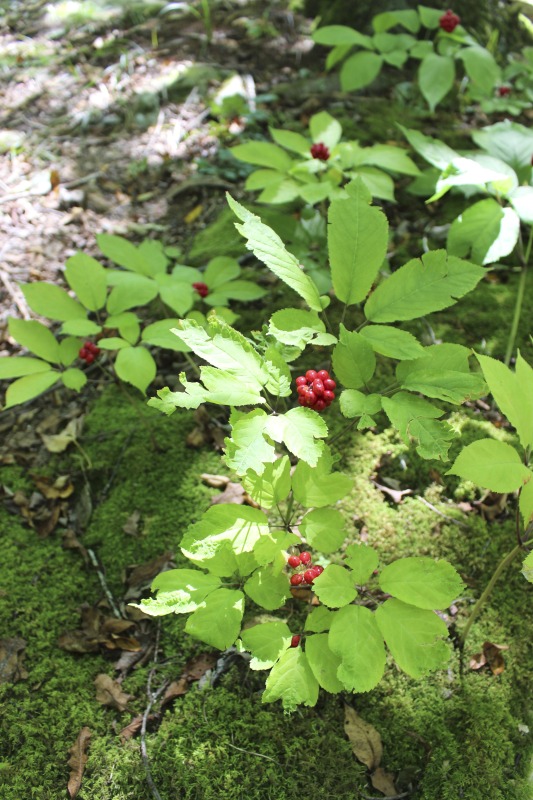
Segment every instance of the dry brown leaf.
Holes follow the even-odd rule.
[[[181,676],[178,681],[172,681],[168,687],[162,699],[162,707],[168,704],[178,697],[186,694],[189,687],[189,682],[186,677]]]
[[[88,563],[88,554],[86,549],[77,538],[73,530],[70,528],[63,533],[62,541],[62,545],[64,549],[75,549],[79,550],[83,558],[85,563]]]
[[[351,706],[345,705],[345,719],[344,723],[345,731],[351,743],[353,751],[357,759],[366,765],[369,770],[375,770],[379,765],[382,757],[383,749],[380,735],[376,729],[369,723],[365,722]]]
[[[505,645],[499,645],[486,641],[483,645],[482,653],[475,654],[471,659],[469,663],[470,668],[474,670],[480,669],[487,664],[494,675],[500,675],[505,669],[505,662],[501,652],[510,648]]]
[[[151,584],[153,580],[168,564],[174,555],[168,551],[161,555],[142,565],[127,567],[127,583],[130,589],[126,594],[125,599],[129,600],[133,597],[137,596],[137,591],[145,588]],[[135,590],[132,594],[131,590]]]
[[[74,491],[74,486],[68,475],[64,475],[60,476],[52,483],[51,479],[43,476],[32,475],[33,480],[36,487],[46,499],[52,500],[59,499],[65,499],[71,496]]]
[[[99,674],[94,681],[96,688],[96,698],[99,703],[109,706],[121,712],[125,711],[128,703],[133,696],[124,692],[119,683],[106,674]]]
[[[232,482],[230,481],[222,493],[211,498],[211,504],[246,504],[258,508],[260,506],[254,501],[253,501],[240,483]]]
[[[120,731],[119,735],[122,743],[124,743],[133,737],[140,729],[142,725],[143,715],[138,715],[125,727]]]
[[[37,533],[40,538],[47,538],[55,529],[58,523],[62,509],[62,505],[54,505],[47,514],[41,514],[42,519],[33,518],[33,525]]]
[[[217,662],[217,658],[214,654],[208,653],[202,653],[187,662],[179,679],[171,683],[166,691],[162,701],[162,707],[166,705],[176,698],[187,693],[189,688],[189,684],[200,679],[210,670],[214,668]]]
[[[128,518],[122,529],[125,534],[133,536],[137,536],[139,533],[139,525],[141,517],[141,513],[136,509]]]
[[[393,774],[386,772],[382,767],[378,767],[371,775],[370,777],[373,787],[379,791],[387,797],[393,797],[397,796],[397,790],[394,784]]]
[[[26,642],[24,639],[15,637],[10,639],[0,639],[0,683],[15,683],[28,677],[28,673],[22,664]]]
[[[85,752],[92,734],[88,727],[83,727],[78,735],[76,741],[69,751],[71,755],[68,762],[68,766],[71,767],[70,775],[67,787],[71,800],[75,799],[81,787],[81,783],[85,767],[88,757]]]
[[[114,617],[106,617],[100,609],[84,605],[81,610],[81,629],[67,632],[59,637],[58,643],[61,648],[70,652],[85,653],[92,653],[104,648],[108,650],[125,650],[137,652],[141,649],[141,643],[132,635],[124,636],[125,632],[130,631],[135,628],[135,622],[131,620],[121,619]]]
[[[201,474],[201,480],[209,486],[215,488],[225,488],[230,481],[230,478],[226,476],[206,473]]]
[[[47,434],[40,434],[44,445],[49,452],[56,453],[64,452],[70,444],[76,441],[81,431],[83,420],[83,416],[70,421],[64,429],[58,434],[49,435]]]

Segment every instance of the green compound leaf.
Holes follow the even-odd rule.
[[[65,277],[71,288],[85,307],[91,311],[96,311],[104,307],[107,295],[107,286],[106,271],[98,261],[85,253],[80,252],[66,260]]]
[[[444,412],[418,396],[404,392],[399,392],[390,398],[382,398],[382,405],[393,426],[397,429],[405,443],[409,444],[412,437],[417,443],[416,449],[421,458],[447,460],[449,447],[455,436],[453,429],[447,423],[438,420]]]
[[[462,60],[467,74],[469,78],[475,86],[480,88],[486,95],[491,94],[496,84],[500,80],[501,74],[500,69],[494,58],[486,48],[477,45],[460,49],[457,54],[457,58]]]
[[[60,373],[54,369],[49,371],[36,373],[24,376],[13,382],[8,388],[6,392],[5,405],[6,409],[11,407],[28,401],[38,396],[56,383],[60,377]]]
[[[288,285],[304,299],[312,310],[321,311],[322,307],[319,291],[309,276],[301,269],[297,258],[287,251],[281,239],[270,227],[266,225],[255,215],[238,203],[228,194],[227,198],[229,205],[243,224],[236,224],[236,228],[247,240],[247,249],[251,250],[274,274]]]
[[[155,321],[143,329],[141,340],[147,344],[180,352],[188,352],[190,348],[171,330],[176,328],[181,321],[176,318]]]
[[[289,451],[298,458],[311,466],[315,467],[324,449],[324,444],[320,440],[328,435],[327,425],[318,413],[308,408],[296,407],[281,415],[268,417],[265,426],[265,432],[275,441],[284,443]]]
[[[25,285],[20,287],[29,306],[35,313],[47,318],[63,322],[72,319],[84,319],[87,313],[85,308],[68,294],[65,289],[45,282],[39,282]]]
[[[309,155],[310,147],[310,141],[302,135],[292,131],[286,131],[282,129],[269,128],[270,135],[277,144],[289,150],[304,156]]]
[[[340,665],[340,659],[332,651],[329,646],[327,633],[322,633],[312,636],[306,637],[305,649],[305,653],[312,671],[320,686],[327,691],[333,694],[343,691],[344,687],[337,677],[337,671]]]
[[[316,114],[312,115],[309,122],[309,126],[311,137],[314,143],[320,142],[324,144],[331,150],[337,145],[341,138],[342,134],[342,129],[341,124],[326,111],[323,111]]]
[[[279,310],[273,314],[269,322],[269,333],[279,342],[303,350],[307,344],[324,345],[336,344],[337,338],[325,332],[325,325],[315,312],[292,308]]]
[[[522,572],[527,580],[533,584],[533,552],[530,552],[528,556],[524,559]]]
[[[345,188],[350,196],[346,199],[333,200],[330,205],[328,216],[328,247],[333,285],[338,299],[348,305],[362,302],[367,295],[385,258],[388,240],[388,222],[382,211],[370,205],[372,198],[370,193],[361,180],[357,179]]]
[[[318,633],[328,631],[335,616],[335,612],[323,606],[318,606],[311,611],[308,615],[305,623],[304,630]]]
[[[449,164],[459,157],[458,153],[440,140],[425,135],[419,131],[406,128],[400,125],[397,125],[406,137],[412,147],[416,151],[427,161],[440,170],[445,170]]]
[[[159,289],[158,284],[152,279],[139,274],[123,272],[114,272],[108,271],[108,282],[113,278],[114,284],[113,288],[107,300],[106,308],[109,313],[113,315],[117,315],[132,308],[146,305],[158,295]]]
[[[245,475],[249,470],[253,470],[258,476],[262,475],[268,463],[276,460],[275,447],[266,440],[264,434],[269,418],[260,408],[248,413],[249,414],[236,416],[232,413],[232,420],[233,424],[231,438],[226,440],[226,447],[225,460],[227,465],[239,475]]]
[[[152,616],[159,616],[171,613],[189,613],[196,610],[208,595],[220,587],[220,580],[215,576],[191,569],[172,569],[159,574],[152,583],[152,591],[157,592],[156,598],[149,598],[142,601],[138,604],[132,604],[139,608],[145,613]]]
[[[342,515],[339,511],[329,508],[319,508],[307,513],[303,518],[299,524],[299,530],[304,539],[309,545],[323,553],[328,554],[339,549],[343,542],[346,536],[344,529],[344,520]]]
[[[352,486],[352,479],[345,474],[337,472],[331,473],[332,458],[327,449],[314,468],[302,461],[297,465],[292,477],[292,484],[294,496],[296,501],[306,507],[312,507],[319,508],[333,504],[345,496],[350,490]]]
[[[290,645],[292,636],[291,632],[287,624],[281,621],[267,622],[242,630],[241,639],[245,649],[251,653],[250,669],[255,670],[270,669]]]
[[[504,210],[494,198],[488,198],[475,203],[469,207],[453,221],[448,234],[447,247],[450,254],[459,257],[471,257],[476,264],[484,264],[499,260],[499,257],[493,248],[498,239],[504,215]]]
[[[403,388],[452,403],[457,404],[479,397],[484,393],[486,387],[481,375],[470,373],[468,359],[470,354],[467,348],[460,345],[450,344],[440,344],[426,348],[426,355],[421,358],[399,363],[396,370],[397,378]]]
[[[357,45],[371,49],[372,45],[370,37],[362,34],[350,27],[342,25],[328,25],[320,28],[313,33],[312,38],[316,43],[327,46],[350,45]]]
[[[90,320],[79,318],[65,321],[61,327],[61,334],[68,334],[74,336],[86,337],[99,334],[102,330],[101,326]]]
[[[519,437],[521,445],[525,448],[533,446],[533,415],[532,411],[533,395],[533,370],[518,352],[515,373],[501,362],[489,357],[476,354],[486,381],[493,396],[501,411],[515,428]]]
[[[464,479],[470,480],[479,486],[496,492],[507,493],[517,490],[533,479],[533,474],[522,462],[520,456],[516,450],[508,444],[492,439],[483,439],[472,443],[463,449],[447,474],[456,475]]]
[[[73,362],[79,358],[79,352],[81,345],[81,343],[79,339],[75,337],[66,337],[59,342],[59,349],[60,363],[64,366],[70,366]]]
[[[356,53],[348,58],[344,63],[341,68],[339,76],[342,90],[347,92],[352,91],[356,91],[369,85],[373,82],[380,72],[383,62],[383,57],[375,53],[363,51]]]
[[[507,119],[503,121],[476,131],[472,131],[472,138],[477,145],[493,156],[501,159],[512,167],[518,173],[521,183],[528,180],[528,172],[531,166],[531,153],[533,149],[533,132],[530,128]]]
[[[457,597],[464,585],[459,575],[449,562],[442,560],[436,561],[428,557],[408,557],[400,559],[385,567],[382,571],[379,578],[379,584],[384,591],[405,602],[424,609],[443,609],[448,607]]]
[[[290,591],[290,587],[287,575],[279,572],[276,568],[267,566],[259,569],[252,573],[251,577],[244,584],[244,592],[258,605],[268,610],[274,610],[280,608],[291,595]]]
[[[366,692],[374,688],[380,681],[384,671],[386,656],[383,640],[373,613],[363,606],[349,605],[336,612],[330,628],[328,641],[331,651],[340,658],[341,663],[336,675],[347,691]]]
[[[355,389],[347,389],[342,392],[339,399],[341,412],[345,417],[350,418],[362,417],[358,429],[375,424],[370,415],[377,414],[381,410],[382,400],[381,395],[375,394],[365,394]]]
[[[10,334],[20,345],[39,357],[49,362],[56,363],[60,363],[59,345],[57,340],[48,328],[40,322],[29,320],[23,320],[14,318],[10,318],[8,322],[8,329]]]
[[[285,711],[290,712],[294,711],[299,705],[314,706],[318,700],[319,685],[312,671],[305,654],[300,647],[287,649],[272,668],[266,682],[266,687],[261,699],[265,703],[274,702],[281,699]]]
[[[434,670],[443,666],[449,659],[450,654],[448,644],[443,640],[448,634],[446,624],[432,611],[418,608],[396,599],[389,599],[376,610],[375,617],[380,630],[398,666],[411,677],[419,678]]]
[[[61,380],[66,387],[72,390],[79,392],[84,387],[87,382],[86,374],[81,370],[77,368],[70,368],[61,373]]]
[[[52,368],[49,363],[36,358],[11,356],[11,357],[0,359],[0,379],[10,379],[25,376],[36,373],[40,373],[48,371]]]
[[[376,363],[374,351],[366,339],[359,333],[347,330],[341,322],[340,329],[339,343],[333,348],[332,361],[334,374],[345,387],[355,389],[368,383],[374,374]]]
[[[424,348],[411,333],[394,327],[382,325],[368,325],[361,330],[361,334],[369,343],[375,352],[388,357],[400,360],[406,360],[418,358],[424,355]]]
[[[432,52],[425,56],[421,61],[418,72],[418,80],[420,91],[427,102],[432,113],[436,107],[452,88],[455,80],[455,64],[453,58],[446,56],[442,56]]]
[[[268,142],[252,141],[230,148],[230,152],[239,160],[254,165],[272,168],[286,173],[292,166],[292,160],[283,149],[274,144]]]
[[[323,573],[314,580],[313,587],[315,593],[323,604],[331,608],[339,608],[347,605],[353,601],[357,595],[357,592],[354,585],[354,579],[351,571],[341,566],[332,564],[327,566]]]
[[[239,566],[238,557],[244,555],[252,555],[255,547],[261,537],[269,535],[268,519],[262,511],[251,507],[226,504],[209,507],[198,522],[188,528],[181,542],[181,549],[184,555],[195,564],[210,570],[213,574],[221,576],[231,576]],[[248,574],[257,566],[254,556],[241,560],[240,565],[249,569]]]
[[[221,650],[225,650],[235,642],[239,634],[244,610],[244,595],[240,590],[218,589],[206,597],[201,606],[189,617],[185,626],[185,631],[193,637]]]
[[[154,379],[157,372],[157,368],[154,360],[151,354],[143,347],[132,347],[128,346],[119,350],[114,365],[117,376],[122,380],[133,385],[144,394],[148,386]]]
[[[486,273],[482,268],[447,254],[443,249],[425,253],[421,259],[413,259],[399,269],[377,287],[365,305],[365,315],[372,322],[389,322],[414,319],[445,308],[453,304],[461,297],[473,289]]]
[[[112,315],[107,318],[106,323],[106,328],[110,329],[117,328],[120,335],[131,344],[135,344],[138,340],[140,332],[140,325],[139,318],[132,312],[127,311],[117,315]],[[167,320],[160,320],[161,323],[172,322]],[[144,331],[151,327],[150,324]],[[159,323],[154,323],[155,326]]]
[[[365,585],[372,576],[378,565],[379,559],[377,552],[371,547],[363,543],[359,544],[354,543],[347,548],[345,554],[345,562],[351,568],[353,580],[356,585]]]
[[[242,484],[252,499],[261,506],[268,509],[288,498],[291,486],[290,463],[288,456],[284,456],[272,463],[267,463],[262,474],[258,475],[254,470],[248,469],[242,480]]]
[[[136,247],[123,237],[117,235],[105,234],[100,234],[96,236],[98,245],[104,256],[108,258],[116,264],[141,275],[152,276],[152,271],[148,254],[140,248]]]

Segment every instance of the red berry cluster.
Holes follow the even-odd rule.
[[[309,407],[320,412],[330,405],[335,398],[334,389],[337,387],[335,381],[331,379],[328,371],[324,370],[317,371],[313,370],[308,370],[305,375],[297,377],[295,381],[299,397],[298,401],[300,405]]]
[[[508,96],[511,92],[511,87],[507,86],[500,86],[497,91],[499,96],[502,97]]]
[[[296,634],[292,636],[291,641],[290,647],[293,648],[297,647],[299,645],[301,637],[301,636]]]
[[[327,146],[321,142],[313,144],[310,149],[311,156],[316,159],[320,160],[325,161],[329,160],[330,156],[330,152]]]
[[[460,17],[454,13],[450,8],[440,17],[439,22],[440,28],[449,33],[453,32],[454,30],[460,22]]]
[[[86,341],[79,351],[79,358],[83,360],[88,364],[91,364],[99,354],[101,351],[94,343],[90,341]]]
[[[207,285],[203,282],[196,282],[192,284],[193,287],[196,291],[202,298],[206,297],[209,293],[209,289]]]
[[[313,566],[311,553],[305,551],[297,555],[290,555],[287,564],[294,570],[298,570],[293,573],[290,578],[290,582],[291,586],[311,585],[315,579],[325,570],[319,565]]]

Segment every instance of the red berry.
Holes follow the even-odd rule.
[[[93,363],[93,362],[95,359],[95,355],[92,353],[88,353],[85,358],[86,363],[89,364]]]
[[[307,401],[305,397],[303,396],[299,396],[298,401],[301,406],[307,406]]]
[[[301,639],[300,635],[293,635],[291,639],[291,643],[290,647],[293,648],[297,647],[299,644]]]
[[[498,94],[501,98],[502,97],[509,95],[511,92],[511,88],[507,86],[502,86],[498,88]]]
[[[319,370],[316,377],[323,381],[329,378],[329,372],[325,370]]]
[[[310,552],[305,551],[300,554],[300,560],[302,564],[306,565],[310,564],[312,560],[312,556]]]
[[[334,392],[329,390],[325,390],[322,397],[323,401],[329,404],[335,399],[335,394]]]
[[[298,573],[294,574],[290,577],[290,584],[293,586],[297,586],[303,583],[304,581],[304,575]]]
[[[449,33],[453,32],[453,31],[457,26],[460,22],[460,17],[454,13],[450,8],[440,17],[439,22],[440,28]]]
[[[299,566],[301,562],[301,560],[298,556],[294,555],[293,555],[288,558],[288,563],[290,567],[295,568]]]
[[[314,410],[318,411],[316,412],[320,412],[322,411],[326,408],[328,404],[321,399],[318,399],[314,405]]]
[[[308,390],[306,395],[305,396],[307,405],[309,406],[313,406],[317,400],[318,399],[316,395],[312,390]]]
[[[315,576],[316,578],[317,576],[315,572],[314,569],[309,569],[304,572],[303,576],[303,580],[308,584],[312,584],[314,580]]]
[[[315,572],[317,578],[324,570],[324,569],[321,565],[317,565],[313,567],[313,569]]]
[[[311,146],[310,151],[312,157],[319,160],[326,161],[330,158],[330,152],[327,146],[321,142],[315,143]]]
[[[308,370],[305,375],[306,379],[310,383],[316,379],[317,377],[317,372],[314,370]]]
[[[301,396],[305,396],[308,392],[308,388],[307,384],[303,385],[299,385],[297,388],[297,394]]]
[[[315,394],[319,396],[323,393],[324,389],[324,385],[322,381],[318,378],[317,378],[313,381],[312,386],[312,388]]]
[[[93,353],[95,356],[95,357],[99,355],[101,351],[101,349],[95,346],[93,349]]]
[[[88,351],[84,345],[79,351],[79,358],[84,359],[85,359],[88,354]]]
[[[328,390],[334,390],[336,387],[336,382],[330,378],[329,378],[324,381],[324,388]]]
[[[192,284],[193,287],[202,298],[206,297],[209,293],[209,289],[207,285],[203,282],[196,282]]]
[[[307,385],[307,378],[304,376],[300,376],[296,378],[295,382],[296,386],[302,386]]]

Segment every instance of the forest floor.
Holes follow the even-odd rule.
[[[464,656],[453,646],[449,669],[418,682],[390,667],[378,689],[362,696],[321,696],[318,706],[286,716],[279,705],[261,705],[264,676],[235,653],[217,654],[184,634],[182,618],[148,619],[127,605],[147,595],[152,578],[165,566],[186,564],[178,546],[185,530],[220,493],[204,475],[220,474],[220,432],[212,421],[187,412],[167,419],[147,407],[142,397],[95,377],[80,397],[58,390],[0,415],[0,791],[1,800],[67,797],[67,782],[80,800],[216,800],[278,800],[373,797],[377,793],[343,729],[346,702],[377,730],[383,743],[382,764],[400,797],[424,800],[532,800],[531,760],[531,590],[516,563],[508,570],[472,631]],[[15,351],[7,330],[7,317],[32,317],[17,283],[44,280],[61,283],[65,260],[79,250],[98,257],[96,233],[123,233],[135,241],[152,236],[181,249],[184,263],[202,266],[212,255],[245,253],[225,209],[224,191],[239,195],[246,171],[225,148],[272,125],[305,128],[309,115],[327,106],[362,143],[398,141],[396,118],[432,133],[446,127],[455,141],[468,143],[469,126],[487,121],[429,117],[422,107],[405,108],[392,94],[346,98],[322,71],[323,59],[309,49],[309,22],[276,5],[227,4],[215,18],[209,45],[201,21],[179,10],[159,16],[163,3],[0,2],[0,80],[4,95],[0,120],[0,354]],[[447,558],[460,572],[468,588],[446,615],[453,640],[497,563],[514,545],[513,499],[482,495],[471,485],[446,476],[447,465],[422,461],[388,429],[338,438],[339,466],[353,476],[353,490],[341,507],[351,539],[375,544],[383,561],[413,554]],[[434,315],[431,330],[416,329],[417,335],[458,342],[502,356],[517,282],[512,271],[485,282],[450,313]],[[385,204],[398,263],[419,252],[421,238],[436,227],[436,210],[399,191],[397,205]],[[212,106],[218,87],[233,73],[249,75],[258,106],[251,119],[227,118]],[[514,436],[490,408],[474,404],[451,417],[466,443],[485,431],[512,443]],[[533,284],[530,279],[518,342],[530,363],[533,350],[528,335],[533,312]],[[495,671],[471,663],[486,643],[500,646]],[[261,304],[239,310],[243,320],[267,313]],[[172,358],[161,365],[162,380],[180,369]],[[272,290],[269,309],[283,302],[283,290]],[[333,416],[330,427],[340,431],[341,420]]]

